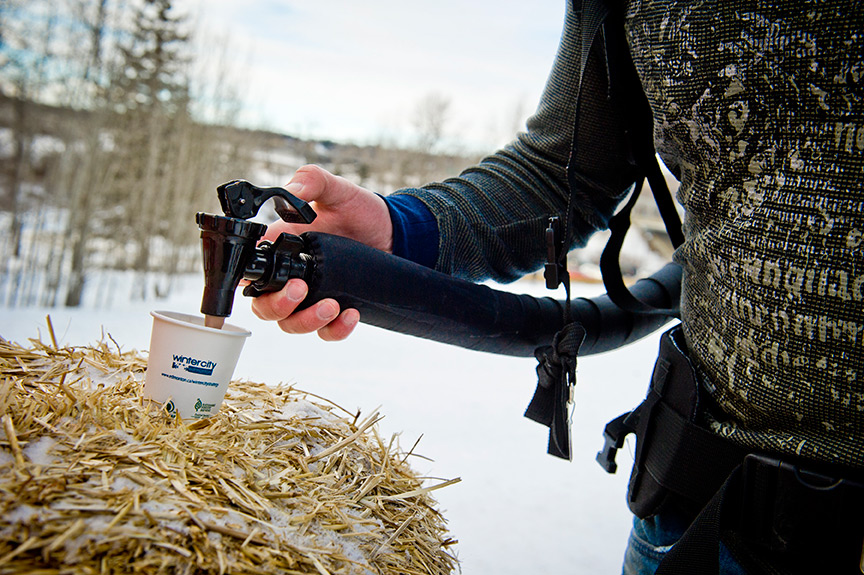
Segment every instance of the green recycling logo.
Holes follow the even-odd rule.
[[[194,405],[196,413],[205,412],[210,413],[212,408],[216,405],[213,403],[204,403],[199,397]]]

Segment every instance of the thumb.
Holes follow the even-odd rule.
[[[306,165],[299,168],[285,187],[287,191],[308,202],[314,202],[329,206],[334,206],[350,200],[356,194],[356,187],[347,180],[333,174],[317,165]]]

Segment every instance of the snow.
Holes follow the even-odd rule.
[[[55,463],[58,458],[52,452],[56,444],[56,440],[52,437],[48,436],[43,436],[32,442],[28,442],[27,446],[23,449],[24,455],[32,462],[38,465],[49,466]]]
[[[332,401],[347,410],[368,415],[377,409],[386,417],[377,425],[383,436],[400,433],[400,443],[406,451],[422,436],[411,466],[424,476],[448,479],[461,476],[462,482],[434,492],[452,536],[460,541],[454,549],[467,575],[513,575],[527,573],[619,573],[631,521],[624,498],[632,455],[632,443],[618,453],[619,473],[609,476],[593,460],[602,443],[602,429],[609,420],[634,407],[644,396],[656,353],[659,334],[615,352],[580,359],[573,420],[573,462],[568,462],[546,455],[547,429],[522,416],[536,386],[535,361],[469,351],[361,325],[348,340],[329,344],[313,336],[284,335],[274,324],[260,321],[251,313],[247,299],[238,296],[229,322],[252,330],[233,377],[275,384],[283,381]],[[60,344],[87,345],[109,336],[124,349],[148,349],[152,309],[197,313],[203,280],[195,276],[182,279],[182,284],[168,300],[119,304],[113,308],[49,309],[32,308],[0,309],[0,336],[26,345],[29,337],[50,341],[44,317],[49,313]],[[520,282],[506,289],[546,295],[540,284]],[[574,296],[595,295],[598,287],[575,285]]]

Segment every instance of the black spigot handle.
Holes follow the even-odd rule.
[[[297,197],[280,187],[273,187],[263,188],[256,186],[245,180],[234,180],[217,187],[217,194],[224,213],[228,217],[245,220],[255,216],[261,207],[268,199],[274,198],[275,210],[282,220],[291,223],[312,223],[316,217],[316,212],[303,200]]]

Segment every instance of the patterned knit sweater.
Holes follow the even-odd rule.
[[[864,467],[864,102],[864,8],[859,1],[630,0],[625,20],[632,56],[654,112],[655,145],[661,158],[682,180],[677,199],[685,209],[685,241],[674,256],[683,267],[682,322],[693,357],[725,415],[712,423],[715,431],[749,447]],[[454,179],[400,192],[418,197],[436,216],[440,233],[438,270],[470,279],[512,280],[540,267],[545,257],[543,230],[549,215],[565,213],[568,195],[567,164],[572,161],[577,175],[574,247],[582,245],[593,232],[603,228],[635,178],[624,144],[621,121],[606,100],[606,67],[598,44],[590,49],[580,91],[579,74],[582,51],[579,14],[569,6],[560,47],[537,111],[514,142]],[[579,134],[573,134],[577,109],[580,115]]]

